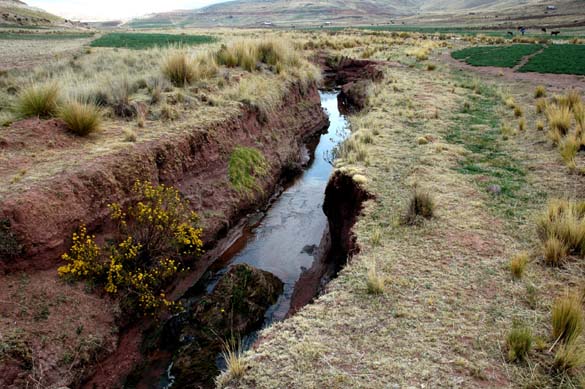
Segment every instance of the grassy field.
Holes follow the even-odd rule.
[[[541,53],[537,55],[526,64],[519,69],[520,72],[533,72],[544,73],[567,74],[585,75],[585,45],[561,44],[563,45],[552,45],[548,47]]]
[[[487,66],[506,67],[511,68],[519,64],[523,57],[535,53],[543,47],[537,44],[516,44],[509,46],[489,46],[471,47],[456,51],[452,53],[452,57],[458,60],[462,60],[468,64],[474,66]]]
[[[196,45],[210,43],[214,42],[214,37],[203,35],[182,35],[160,34],[136,33],[111,33],[103,36],[92,42],[90,46],[97,47],[110,47],[119,48],[142,49],[157,47],[163,47],[173,45]]]
[[[88,38],[94,35],[93,33],[58,33],[36,34],[23,34],[4,32],[0,32],[0,40],[53,40],[76,39],[81,39]]]

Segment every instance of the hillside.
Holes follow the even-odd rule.
[[[18,26],[16,27],[37,26],[48,26],[65,23],[64,19],[38,8],[29,6],[24,2],[17,0],[0,0],[0,25],[5,27]]]
[[[466,21],[471,16],[481,15],[481,19],[474,22],[478,24],[486,24],[499,25],[501,20],[518,20],[556,16],[569,18],[572,24],[578,21],[574,19],[579,13],[579,1],[572,0],[543,2],[542,0],[525,0],[521,1],[505,0],[391,0],[387,1],[377,0],[360,1],[350,0],[295,0],[291,1],[281,0],[235,0],[194,10],[184,10],[150,15],[129,22],[129,27],[140,28],[147,28],[173,26],[184,27],[205,27],[224,26],[233,27],[272,26],[283,27],[317,25],[334,25],[338,26],[384,24],[396,23],[396,19],[405,19],[410,22],[423,21],[428,22],[436,19],[442,22],[451,20],[458,21]],[[555,5],[557,10],[549,12],[545,9],[549,5]]]

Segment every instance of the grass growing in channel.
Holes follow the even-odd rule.
[[[243,147],[236,147],[230,157],[228,168],[228,173],[229,179],[234,188],[239,192],[251,193],[255,190],[259,189],[257,178],[265,176],[268,172],[268,165],[266,159],[259,150],[253,148]]]
[[[137,33],[109,33],[93,41],[90,46],[97,47],[112,47],[117,48],[144,49],[156,47],[164,47],[174,45],[196,45],[212,43],[216,40],[213,37],[204,35],[183,35],[161,34]]]
[[[455,116],[453,125],[445,138],[449,143],[462,145],[468,152],[464,157],[459,160],[457,171],[463,174],[482,177],[482,180],[476,180],[485,192],[491,187],[499,188],[494,194],[490,203],[505,215],[512,218],[523,216],[523,209],[517,205],[531,200],[531,193],[525,190],[526,184],[526,173],[521,163],[502,147],[500,139],[502,132],[501,128],[500,117],[496,110],[499,103],[495,91],[483,86],[481,95],[474,94],[469,97],[468,104],[463,114]]]

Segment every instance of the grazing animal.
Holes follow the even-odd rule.
[[[552,37],[553,35],[556,36],[560,34],[560,31],[552,31],[551,34]]]
[[[548,32],[547,31],[547,29],[545,28],[541,28],[541,31],[544,33]]]
[[[508,31],[507,34],[511,36],[514,36],[514,33],[510,31]]]

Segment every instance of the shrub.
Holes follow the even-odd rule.
[[[22,117],[35,117],[45,118],[53,116],[57,112],[59,95],[59,89],[56,83],[51,84],[41,85],[32,85],[22,91],[18,96],[16,102],[15,110],[18,115]]]
[[[583,308],[580,300],[577,296],[569,295],[557,299],[553,305],[552,310],[552,335],[556,342],[561,342],[567,344],[571,343],[581,335],[583,328]]]
[[[413,225],[417,224],[424,219],[431,219],[434,215],[435,207],[435,202],[430,193],[416,189],[412,195],[405,215],[403,219],[403,222],[408,225]]]
[[[162,72],[174,86],[182,87],[192,82],[194,78],[194,66],[184,53],[177,53],[168,57],[164,62],[162,66]]]
[[[367,293],[377,295],[384,293],[385,283],[385,278],[381,275],[379,273],[375,264],[373,264],[368,268],[366,286],[367,284]]]
[[[268,165],[264,156],[259,150],[253,148],[243,147],[236,147],[231,154],[228,166],[228,173],[230,181],[237,191],[251,194],[254,190],[258,190],[257,178],[265,176],[268,172]]]
[[[71,101],[60,107],[58,113],[59,118],[65,122],[69,130],[79,136],[86,136],[100,129],[102,120],[102,114],[100,109],[96,105]]]
[[[202,230],[197,227],[197,216],[180,197],[176,189],[162,185],[156,186],[146,182],[137,181],[132,188],[132,197],[141,200],[125,208],[118,204],[111,204],[109,208],[111,217],[118,227],[114,238],[102,248],[95,242],[95,237],[88,235],[86,229],[82,226],[79,232],[73,235],[73,244],[69,252],[63,255],[63,260],[68,263],[58,269],[58,275],[72,279],[86,279],[103,286],[107,293],[119,296],[133,310],[137,309],[143,313],[154,313],[163,308],[174,308],[176,304],[166,299],[164,289],[183,268],[184,259],[198,256],[201,252],[202,243],[201,238]]]
[[[532,338],[532,333],[529,328],[521,327],[512,329],[507,338],[508,353],[508,357],[509,361],[514,362],[518,361],[519,362],[524,361],[529,352],[532,346],[533,336]]]
[[[520,279],[524,273],[529,257],[527,252],[517,253],[511,260],[509,264],[512,275],[515,279]]]
[[[542,85],[540,85],[536,87],[534,95],[535,98],[541,98],[546,96],[546,88]]]

